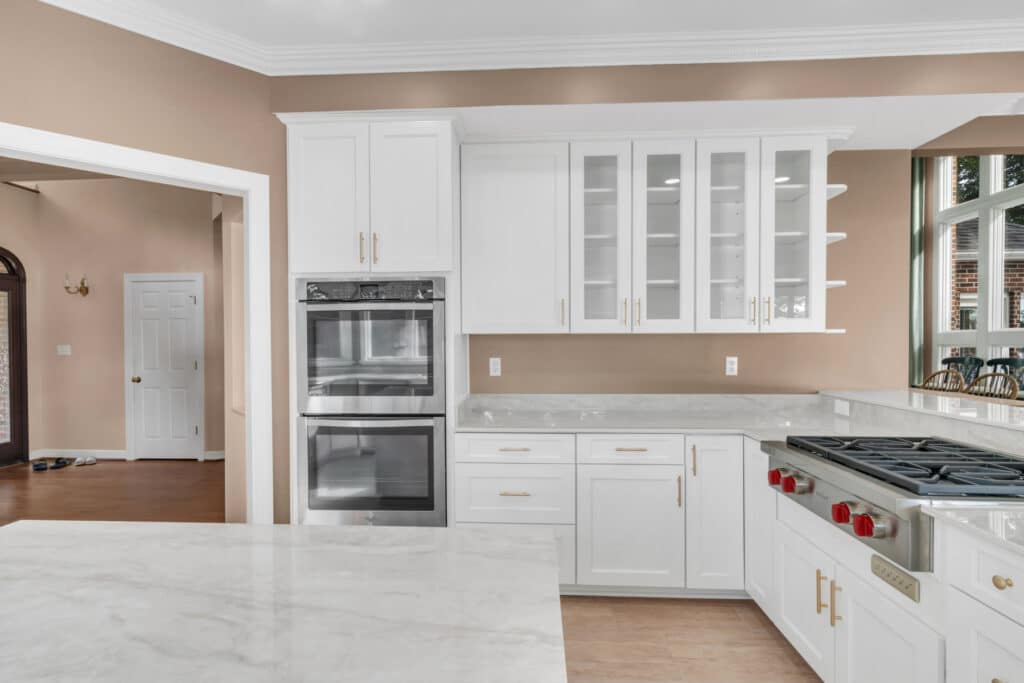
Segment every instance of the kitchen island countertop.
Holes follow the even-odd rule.
[[[566,679],[554,538],[549,530],[270,526],[197,524],[22,521],[0,528],[4,578],[0,585],[0,642],[4,643],[5,680],[206,681],[512,682],[563,683]]]

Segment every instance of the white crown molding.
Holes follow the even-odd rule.
[[[464,40],[351,45],[265,46],[192,20],[182,15],[138,0],[40,0],[45,3],[229,63],[272,76],[410,72],[456,70],[775,61],[1024,51],[1024,19],[766,30],[715,31]]]

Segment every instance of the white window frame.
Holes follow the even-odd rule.
[[[979,198],[949,207],[943,205],[952,192],[951,165],[957,157],[938,157],[933,160],[933,169],[936,212],[933,217],[934,242],[933,259],[933,289],[932,355],[934,369],[941,369],[941,346],[972,347],[987,360],[994,357],[994,350],[1004,347],[1024,347],[1024,328],[1002,328],[1003,288],[992,283],[1002,283],[1004,262],[1002,231],[1005,209],[1024,203],[1024,184],[999,190],[1003,177],[1003,155],[982,155],[979,159]],[[978,216],[978,255],[977,330],[949,330],[951,282],[952,275],[948,258],[951,226]]]

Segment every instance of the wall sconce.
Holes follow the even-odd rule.
[[[67,273],[66,272],[64,282],[64,288],[67,293],[72,294],[79,294],[83,297],[88,295],[89,291],[89,285],[86,277],[84,274],[77,286],[72,287]]]

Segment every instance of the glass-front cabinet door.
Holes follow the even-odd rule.
[[[694,140],[654,141],[634,141],[633,150],[633,305],[632,326],[634,332],[663,333],[693,332],[694,328]]]
[[[625,141],[572,142],[570,149],[571,323],[571,332],[628,332],[632,329],[630,280],[631,242],[630,217],[630,143]]]
[[[759,138],[724,138],[698,141],[696,167],[696,328],[698,332],[752,332],[758,330],[759,303],[759,206],[758,202]]]
[[[762,139],[761,162],[761,275],[760,324],[762,332],[807,332],[824,330],[825,293],[826,203],[826,143],[823,138],[798,136],[766,138]]]

